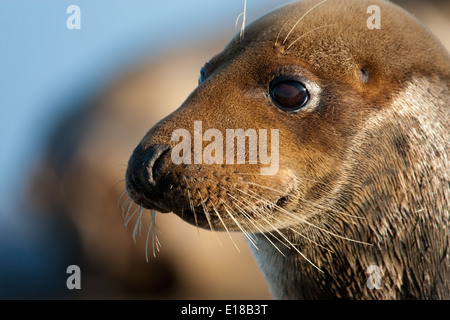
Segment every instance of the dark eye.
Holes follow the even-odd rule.
[[[200,85],[203,81],[204,82],[208,75],[211,67],[211,63],[209,62],[208,62],[201,68],[200,73],[200,74],[198,82]]]
[[[276,79],[270,84],[270,95],[272,99],[278,107],[284,111],[289,112],[296,112],[303,108],[307,103],[309,99],[309,94],[305,86],[301,83],[295,80],[286,79],[282,80]]]

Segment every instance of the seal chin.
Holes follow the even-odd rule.
[[[155,210],[161,213],[167,213],[173,211],[168,208],[164,206],[165,205],[159,203],[157,204],[154,203],[149,201],[143,201],[140,205],[146,209],[153,210]]]

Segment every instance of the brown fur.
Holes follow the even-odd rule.
[[[127,175],[128,194],[141,206],[175,212],[187,221],[211,229],[237,231],[242,228],[258,239],[254,253],[276,298],[442,299],[450,297],[449,276],[448,232],[449,210],[449,114],[450,57],[439,42],[419,23],[401,9],[385,1],[329,0],[310,11],[286,39],[292,27],[305,13],[321,1],[301,1],[278,9],[247,27],[242,41],[237,37],[218,55],[212,59],[206,80],[191,94],[181,107],[150,130],[141,142],[136,152],[143,152],[155,144],[176,145],[169,140],[174,129],[185,128],[192,132],[194,119],[203,121],[203,129],[276,129],[280,129],[280,169],[277,175],[267,176],[242,174],[259,172],[260,165],[174,165],[167,153],[161,164],[162,184],[156,194],[146,194],[132,188]],[[319,85],[318,103],[298,113],[286,113],[274,106],[267,94],[270,81],[278,74],[299,75],[308,83]],[[374,4],[381,6],[381,30],[370,30],[366,27],[367,7]],[[366,269],[371,265],[378,265],[382,272],[380,289],[368,290]],[[190,210],[190,199],[195,211]]]

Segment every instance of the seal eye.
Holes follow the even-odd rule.
[[[309,94],[305,86],[301,83],[295,80],[280,80],[282,81],[276,79],[271,83],[270,88],[270,95],[272,99],[278,107],[284,111],[289,112],[297,112],[305,106],[309,99]]]

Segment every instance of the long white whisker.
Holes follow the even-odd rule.
[[[231,234],[228,229],[221,216],[218,211],[215,207],[213,203],[211,202],[213,209],[220,221],[224,227],[230,239],[236,248],[239,253],[240,253],[240,250],[231,235]]]
[[[120,206],[120,203],[122,199],[126,194],[127,196],[127,190],[124,190],[121,194],[118,200],[117,205]]]
[[[153,219],[150,219],[150,220],[147,233],[145,249],[146,259],[147,263],[149,261],[148,256],[148,245],[150,233],[151,228],[152,230],[153,223]],[[154,246],[154,241],[153,243],[153,253],[155,257]]]
[[[292,218],[297,221],[299,221],[319,230],[326,233],[338,238],[346,240],[353,242],[371,246],[371,244],[364,242],[345,237],[334,233],[328,230],[321,228],[306,220],[306,219],[294,214],[275,204],[271,202],[257,194],[251,190],[248,191],[252,193],[256,196],[254,198],[257,200],[261,200],[268,203],[268,204],[273,205],[274,208],[283,212],[287,214]],[[248,195],[253,197],[253,196],[247,193],[246,194]],[[240,190],[241,192],[245,193],[244,191]]]
[[[142,236],[142,232],[143,226],[142,228],[143,222],[142,224],[142,219],[140,219],[139,224],[139,236]]]
[[[320,5],[329,0],[324,0],[314,6],[310,9],[296,22],[288,33],[284,40],[283,40],[282,44],[284,44],[287,40],[290,35],[295,28],[305,16],[306,16],[313,10]]]
[[[247,181],[246,183],[250,185],[255,185],[255,186],[270,190],[278,193],[282,195],[286,195],[284,194],[286,193],[279,190],[266,186],[260,184]]]
[[[157,251],[160,252],[161,244],[158,237],[157,238],[157,233],[158,229],[156,223],[156,210],[153,210],[151,216],[153,227],[153,232],[152,236],[153,240],[153,253],[154,257],[156,257],[155,246]]]
[[[249,223],[253,224],[253,223],[250,219],[248,215],[240,207],[236,205],[236,202],[232,202],[233,204],[239,212],[241,212],[244,217]],[[252,240],[253,238],[256,244],[257,242],[257,238],[251,227],[249,229],[249,224],[244,220],[240,222],[243,223],[247,226],[246,227],[251,231],[247,231],[252,238]],[[228,196],[233,197],[229,194],[228,192]],[[251,233],[251,236],[250,234]]]
[[[240,40],[241,42],[244,38],[245,29],[246,23],[246,18],[247,4],[247,0],[244,0],[244,7],[242,23],[240,34]]]
[[[236,219],[230,211],[225,207],[224,208],[225,210],[230,217],[235,223],[238,227],[243,233],[254,247],[258,250],[260,250],[259,249],[256,244],[252,238],[244,229],[241,225]],[[228,207],[233,211],[229,205],[221,199],[220,199],[224,205]]]
[[[125,227],[126,229],[129,223],[132,219],[133,217],[138,211],[141,207],[136,208],[134,211],[133,211],[131,215],[126,214],[128,215],[125,218]]]
[[[200,197],[203,209],[204,212],[211,230],[214,238],[218,241],[221,246],[223,246],[219,239],[219,238],[216,237],[215,231],[212,225],[210,213],[209,212],[202,196],[199,190],[197,190]]]
[[[289,21],[288,19],[283,25],[281,29],[279,31],[277,35],[276,40],[274,44],[275,48],[277,46],[278,42],[280,36],[282,31],[285,27]]]
[[[279,242],[285,246],[285,247],[289,248],[289,246],[275,236],[275,235],[265,228],[259,222],[259,224],[262,228]],[[273,228],[271,229],[276,229],[264,216],[256,212],[257,208],[252,208],[251,206],[251,210],[259,215],[265,222],[269,224],[269,226]],[[263,231],[262,233],[263,235],[283,256],[285,256],[280,250],[267,236]],[[237,201],[241,203],[242,205],[246,206],[246,205],[237,199],[237,198],[230,194],[228,189],[224,187],[220,186],[219,187],[225,190],[229,196],[233,198]],[[243,198],[242,199],[250,204],[250,203],[247,199]],[[255,222],[257,222],[256,219]],[[260,230],[259,227],[258,230]]]
[[[239,20],[244,13],[245,12],[241,12],[237,17],[235,21],[235,28],[237,28],[237,23],[238,25]]]
[[[263,225],[259,223],[255,220],[250,218],[245,212],[245,211],[239,208],[238,208],[241,212],[241,213],[247,217],[247,218],[257,229],[273,246],[275,248],[279,251],[281,255],[285,257],[284,253],[280,250],[272,240],[268,237],[266,233],[268,233],[272,236],[274,235],[268,230],[262,226]],[[259,225],[260,227],[257,226]]]
[[[131,198],[127,198],[129,199],[126,199],[122,205],[122,216],[124,220],[126,216],[125,215],[125,208],[127,205],[131,205],[130,206],[127,211],[127,215],[129,211],[129,209],[131,206],[133,202]]]
[[[323,246],[315,241],[314,241],[293,228],[289,228],[289,229],[303,238],[314,244],[319,247],[320,247],[325,250],[329,251],[330,253],[334,253],[333,251]]]
[[[315,28],[303,34],[298,38],[291,43],[286,49],[286,51],[287,51],[297,42],[304,37],[311,33],[320,29],[321,29],[332,26],[337,25],[335,24],[330,24],[328,25],[327,25]]]
[[[143,207],[140,207],[139,215],[138,216],[136,220],[134,229],[132,235],[133,240],[136,245],[136,236],[138,229],[139,224],[140,226],[143,211]]]
[[[285,235],[277,228],[275,230],[288,244],[308,262],[314,267],[321,272],[324,273],[321,269],[317,266],[300,251]],[[237,190],[239,190],[238,188]]]
[[[261,210],[257,207],[253,206],[252,205],[249,200],[242,197],[243,201],[247,202],[248,204],[247,206],[241,202],[246,207],[251,209],[253,213],[257,215],[267,223],[273,230],[277,230],[277,228],[271,223],[268,220],[263,214],[258,211]],[[286,247],[289,248],[289,246],[282,241],[271,232],[268,229],[264,228],[266,231],[268,233],[273,237],[280,243]],[[236,200],[240,202],[240,201],[235,198]]]
[[[189,189],[187,190],[188,194],[188,198],[191,210],[194,215],[195,222],[197,229],[197,233],[199,237],[199,230],[197,216],[194,208],[192,198],[191,200]]]
[[[336,209],[329,207],[325,207],[316,203],[311,201],[303,200],[308,205],[320,210],[323,210],[328,215],[327,210],[328,210],[339,213],[339,215],[342,215],[350,217],[356,219],[367,220],[365,219],[367,218],[358,216],[343,212],[344,211]],[[277,189],[271,188],[260,184],[247,181],[246,183],[252,185],[266,189],[276,192],[277,192],[282,195],[284,195],[287,193],[281,191]],[[329,186],[325,183],[317,180],[309,179],[303,177],[303,179],[307,180],[314,183],[322,185],[325,187]]]
[[[156,210],[151,211],[151,218],[149,224],[146,241],[145,251],[146,253],[146,259],[148,263],[148,245],[150,233],[150,230],[153,230],[152,235],[152,252],[154,257],[156,258],[156,254],[155,247],[158,252],[159,252],[160,245],[159,240],[156,235],[157,228],[156,225]]]

